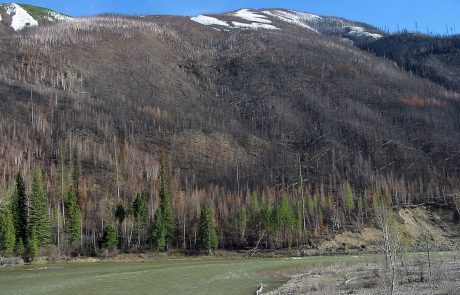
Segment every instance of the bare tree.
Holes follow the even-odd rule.
[[[402,230],[396,218],[396,215],[387,203],[385,197],[377,197],[374,201],[375,218],[376,218],[378,224],[382,231],[382,248],[385,258],[385,267],[389,272],[390,294],[394,295],[397,285],[397,267],[396,263],[398,254],[401,252],[402,238]]]

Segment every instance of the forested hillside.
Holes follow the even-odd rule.
[[[276,29],[210,27],[184,17],[162,16],[133,17],[108,15],[74,20],[0,35],[0,160],[1,200],[34,200],[32,183],[43,183],[43,193],[48,195],[50,242],[72,252],[95,253],[101,247],[112,248],[116,243],[123,250],[151,247],[162,250],[172,247],[209,250],[217,246],[226,249],[260,246],[279,247],[308,243],[309,239],[365,223],[370,220],[376,200],[384,194],[386,203],[397,206],[425,203],[452,205],[452,194],[458,191],[460,172],[460,95],[457,88],[409,73],[391,61],[355,47],[341,35],[329,34],[264,15]],[[10,218],[19,220],[21,206],[15,201]],[[25,186],[22,195],[18,194],[17,181],[23,174]],[[33,237],[32,233],[17,233],[16,240],[22,235],[25,243]],[[236,16],[223,15],[222,20]],[[115,231],[119,241],[112,239]]]
[[[437,37],[406,32],[382,38],[374,42],[361,44],[361,48],[371,51],[377,55],[386,57],[395,61],[403,68],[415,74],[440,84],[448,89],[458,91],[460,90],[460,36]]]

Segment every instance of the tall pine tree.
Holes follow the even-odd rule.
[[[158,208],[155,214],[152,232],[152,245],[155,250],[160,251],[165,251],[167,246],[166,229],[165,225],[163,221],[163,215],[161,211],[161,207],[159,208]]]
[[[50,220],[48,212],[48,197],[43,184],[41,171],[37,168],[34,173],[33,181],[32,186],[32,192],[30,198],[30,214],[29,227],[33,228],[36,234],[39,246],[44,246],[49,244],[50,240]]]
[[[212,215],[207,206],[206,206],[201,209],[199,228],[199,237],[198,235],[199,242],[199,246],[201,250],[208,252],[208,254],[212,254],[212,250],[216,249],[218,245],[218,239],[216,231],[214,225]]]
[[[28,235],[27,245],[26,252],[26,259],[30,262],[34,261],[38,256],[39,254],[39,242],[37,233],[34,228],[35,227],[30,227]]]
[[[101,243],[102,247],[109,250],[115,250],[117,246],[118,243],[115,228],[112,223],[110,223],[105,227]]]
[[[29,215],[28,199],[25,190],[25,186],[23,176],[21,172],[19,171],[16,176],[16,185],[14,194],[11,206],[11,210],[13,218],[14,223],[17,248],[22,248],[23,245],[26,245],[28,238],[28,213]]]
[[[169,182],[167,168],[163,159],[160,168],[160,205],[155,214],[153,226],[152,231],[152,240],[153,248],[159,251],[163,251],[167,250],[169,240],[173,237],[174,231],[174,220],[172,207],[171,202],[171,198],[169,188]]]
[[[145,239],[145,234],[148,224],[149,220],[148,207],[148,197],[146,193],[138,193],[133,203],[133,213],[135,224],[135,230],[137,234],[138,242],[137,240],[139,246]]]
[[[349,217],[350,223],[352,222],[351,211],[355,208],[355,204],[353,192],[350,184],[347,180],[343,185],[343,196],[344,206],[348,213]]]
[[[283,237],[284,243],[285,241],[289,247],[292,241],[291,240],[290,234],[295,225],[295,216],[289,200],[287,196],[283,196],[280,201],[276,206],[275,215],[276,225],[277,231],[281,231]]]
[[[13,219],[10,208],[6,207],[3,211],[0,211],[0,255],[9,256],[13,255],[16,240],[15,233],[15,229]]]
[[[81,236],[81,212],[77,202],[77,198],[76,194],[74,190],[70,190],[68,193],[66,203],[66,230],[69,243],[71,247],[75,242],[80,240]]]

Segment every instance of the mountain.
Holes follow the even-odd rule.
[[[58,13],[52,10],[44,8],[26,4],[7,3],[5,4],[0,4],[0,30],[4,31],[9,28],[15,31],[19,31],[25,28],[37,26],[42,24],[59,22],[71,19],[70,17],[63,14]]]
[[[400,66],[405,70],[442,85],[448,89],[460,91],[460,35],[444,37],[431,36],[415,33],[402,33],[381,38],[375,42],[361,43],[360,48],[370,51],[379,56],[385,57],[395,61]]]
[[[10,184],[20,166],[27,177],[37,165],[46,172],[44,177],[52,204],[58,204],[62,188],[72,184],[61,181],[78,175],[78,195],[87,233],[97,229],[112,215],[114,204],[122,200],[130,205],[138,192],[145,190],[153,196],[149,209],[157,208],[160,154],[170,165],[173,209],[196,221],[202,205],[212,205],[220,235],[226,236],[224,247],[242,242],[234,236],[235,216],[243,208],[254,208],[252,192],[256,192],[261,206],[274,207],[283,194],[288,196],[297,215],[302,210],[299,193],[305,193],[309,216],[318,222],[308,224],[317,235],[337,228],[351,221],[354,212],[343,210],[344,183],[351,183],[356,203],[361,200],[361,209],[372,215],[373,195],[384,193],[397,205],[432,203],[446,204],[460,182],[460,94],[444,85],[409,72],[393,61],[356,47],[386,39],[386,35],[370,26],[340,19],[284,10],[242,10],[227,13],[192,17],[166,16],[149,16],[141,17],[106,15],[77,19],[8,34],[0,34],[0,180]],[[252,229],[249,240],[258,242],[257,231]]]

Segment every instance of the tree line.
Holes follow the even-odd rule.
[[[162,159],[158,174],[159,185],[157,193],[147,189],[141,190],[132,199],[112,198],[113,202],[107,205],[99,221],[85,201],[79,183],[80,166],[67,162],[61,157],[59,161],[59,173],[54,175],[57,180],[59,194],[52,198],[40,169],[36,168],[33,173],[31,183],[27,183],[21,170],[17,173],[13,189],[2,195],[7,195],[7,201],[0,202],[0,256],[22,256],[25,260],[32,261],[40,254],[53,249],[68,255],[95,255],[107,250],[128,252],[150,250],[162,252],[176,249],[210,254],[216,249],[264,249],[286,248],[296,245],[311,245],[313,239],[346,229],[363,227],[375,222],[375,203],[386,204],[390,209],[392,197],[376,190],[368,189],[361,192],[354,191],[349,182],[344,182],[337,196],[321,192],[309,193],[306,185],[302,182],[295,188],[281,190],[267,189],[261,193],[254,191],[239,195],[230,194],[218,196],[214,199],[200,199],[196,202],[197,192],[187,193],[177,189],[168,161]]]
[[[78,182],[79,170],[75,166],[70,183],[64,180],[64,165],[61,161],[61,195],[57,201],[51,202],[42,177],[42,172],[38,167],[34,170],[30,193],[26,193],[26,185],[23,174],[20,170],[16,175],[13,193],[5,202],[1,201],[0,214],[0,256],[21,256],[27,261],[34,261],[38,256],[41,249],[53,247],[71,254],[80,254],[92,250],[84,248],[84,240],[88,238],[85,229],[87,225],[83,223],[85,211],[79,203]],[[151,198],[147,192],[142,192],[137,194],[132,204],[118,203],[115,208],[112,216],[95,236],[93,247],[93,254],[100,250],[113,250],[117,249],[127,251],[134,249],[150,249],[158,251],[167,251],[171,247],[175,232],[174,214],[171,204],[171,195],[169,186],[168,173],[166,169],[162,164],[160,172],[160,205],[155,211],[153,219],[149,217],[149,199]],[[199,217],[199,230],[197,238],[196,248],[211,253],[218,245],[218,239],[212,212],[208,207],[204,206]],[[128,216],[133,222],[128,232],[127,223]]]

